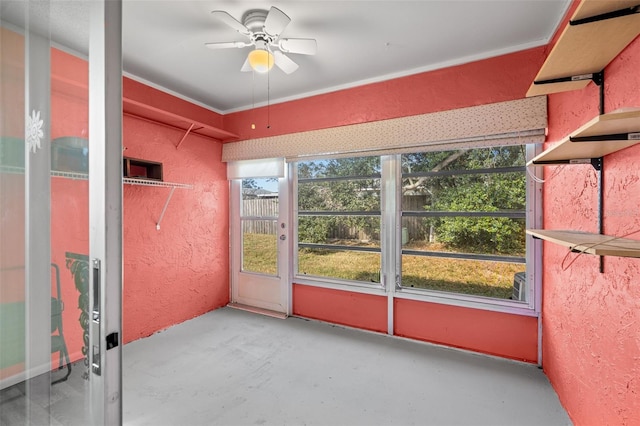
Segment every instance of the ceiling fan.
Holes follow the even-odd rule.
[[[269,71],[274,64],[287,74],[291,74],[300,67],[284,53],[314,55],[317,50],[317,44],[315,39],[297,38],[279,38],[291,20],[285,13],[275,7],[271,7],[269,11],[256,9],[248,11],[243,15],[242,22],[238,21],[227,12],[218,10],[213,11],[212,15],[250,40],[246,42],[240,41],[205,43],[208,48],[215,49],[255,47],[249,54],[240,71],[255,71],[265,73]]]

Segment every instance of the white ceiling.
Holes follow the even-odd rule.
[[[270,103],[297,98],[444,67],[546,44],[549,40],[570,4],[570,0],[510,0],[336,1],[327,0],[267,1],[206,0],[185,1],[125,0],[123,7],[123,67],[126,75],[148,83],[222,113],[245,109],[266,103],[268,87]],[[267,9],[275,5],[292,19],[281,37],[317,39],[318,51],[315,56],[288,54],[301,67],[289,76],[275,67],[267,76],[239,71],[251,48],[214,50],[205,47],[206,42],[245,41],[244,37],[211,15],[212,10],[224,10],[240,21],[246,10]],[[54,0],[51,12],[51,39],[73,51],[85,52],[88,16],[85,1]],[[2,0],[0,19],[20,24],[20,18],[15,16],[16,4],[25,2]]]

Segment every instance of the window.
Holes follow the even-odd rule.
[[[495,148],[467,149],[402,155],[402,266],[401,287],[449,292],[503,299],[514,299],[514,280],[521,280],[526,268],[525,245],[526,211],[526,193],[525,146],[505,146]],[[517,291],[515,297],[520,300],[525,298],[525,291]]]
[[[533,254],[527,254],[527,212],[532,213],[536,210],[526,204],[536,192],[528,179],[525,166],[528,151],[534,153],[534,145],[508,145],[488,148],[468,148],[387,156],[320,160],[295,163],[297,196],[297,245],[296,272],[298,280],[311,279],[311,284],[349,285],[366,283],[373,288],[382,289],[380,275],[391,277],[384,288],[397,296],[431,300],[435,297],[448,303],[471,303],[475,306],[499,305],[512,309],[534,309],[532,276],[527,277],[527,261],[533,259]],[[382,219],[390,221],[382,227]]]
[[[297,177],[297,275],[373,283],[380,283],[380,157],[365,157],[302,162],[296,163]]]
[[[241,227],[242,231],[242,271],[273,275],[278,275],[277,264],[277,229],[279,210],[279,204],[277,184],[277,179],[273,178],[266,179],[242,179]]]

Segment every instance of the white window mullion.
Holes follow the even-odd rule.
[[[381,272],[388,301],[387,320],[387,334],[394,335],[394,298],[401,272],[400,268],[399,249],[401,242],[401,224],[398,212],[398,207],[401,200],[399,188],[399,182],[401,182],[399,155],[381,157],[382,176],[381,181],[381,209],[382,213],[381,246]]]

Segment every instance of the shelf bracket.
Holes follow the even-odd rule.
[[[604,179],[603,158],[599,158],[600,162],[599,168],[596,168],[598,175],[598,217],[597,223],[600,235],[604,233],[604,191],[603,193]],[[599,272],[604,274],[604,257],[599,255]]]
[[[176,188],[177,187],[171,187],[171,190],[166,201],[158,220],[156,227],[157,230],[160,230],[160,225],[167,208],[173,194]]]
[[[594,78],[594,83],[599,86],[599,114],[602,115],[605,113],[605,100],[604,79],[605,79],[604,74],[604,70],[602,70],[599,74],[597,81]]]
[[[195,123],[192,123],[189,128],[181,139],[176,146],[176,149],[178,149],[181,144],[182,144],[189,134],[195,125]]]
[[[123,184],[146,186],[159,187],[168,187],[172,189],[169,194],[156,224],[156,229],[160,231],[160,225],[172,196],[176,188],[189,189],[193,189],[193,186],[188,184],[176,183],[153,180],[145,179],[141,179],[123,177]]]
[[[192,123],[189,128],[181,139],[176,146],[176,149],[178,149],[180,145],[181,145],[190,133],[190,132],[204,128],[202,127],[201,127],[194,129],[195,125],[195,123]]]
[[[632,133],[623,133],[611,134],[599,135],[576,137],[570,137],[570,142],[590,142],[613,141],[625,141],[636,140],[640,141],[640,132],[634,132]]]
[[[599,71],[601,72],[581,74],[572,76],[560,77],[551,79],[543,80],[538,80],[533,82],[534,85],[538,85],[551,84],[565,82],[569,82],[587,80],[592,80],[596,85],[601,86],[604,81],[604,75],[603,71]]]
[[[581,158],[562,160],[550,160],[534,161],[533,164],[536,165],[560,165],[562,164],[567,165],[571,165],[588,164],[592,165],[595,170],[600,171],[602,168],[602,156],[597,158]]]
[[[585,18],[570,21],[568,25],[576,26],[585,24],[595,22],[627,16],[634,14],[640,13],[640,4],[635,6],[621,9]]]

